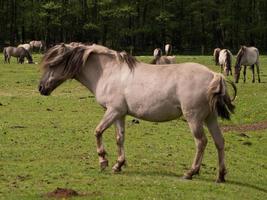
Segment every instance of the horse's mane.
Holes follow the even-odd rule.
[[[60,44],[62,45],[57,45],[48,50],[44,56],[41,63],[41,68],[43,69],[55,67],[60,66],[64,66],[63,76],[65,76],[69,78],[73,78],[78,71],[83,67],[89,58],[93,54],[103,54],[111,56],[116,59],[120,63],[126,63],[130,70],[133,70],[136,65],[137,61],[134,57],[130,55],[125,52],[119,52],[115,51],[103,46],[94,44],[92,45],[84,45],[76,47],[71,47],[70,45]]]

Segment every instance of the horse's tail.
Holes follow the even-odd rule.
[[[227,68],[231,70],[231,64],[232,66],[231,61],[231,54],[227,49],[226,52],[226,62]]]
[[[227,81],[228,82],[230,83],[234,90],[234,95],[233,99],[231,99],[227,91],[226,80],[224,78],[222,75],[215,73],[214,77],[209,86],[208,92],[208,96],[209,104],[211,111],[216,111],[217,113],[221,118],[229,120],[230,118],[230,113],[234,113],[235,106],[232,103],[236,97],[237,91],[236,87],[232,81]]]

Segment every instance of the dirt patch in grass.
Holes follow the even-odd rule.
[[[47,193],[45,196],[53,198],[66,198],[70,197],[79,196],[79,193],[77,191],[70,189],[62,188],[58,188],[56,189],[52,192]]]
[[[98,192],[86,193],[80,193],[72,189],[62,188],[56,188],[55,190],[44,195],[45,197],[54,198],[68,198],[80,196],[99,196],[102,195]]]
[[[254,123],[252,124],[236,125],[230,125],[222,126],[222,130],[225,132],[234,131],[241,132],[254,131],[267,129],[267,121],[263,121],[261,122]]]

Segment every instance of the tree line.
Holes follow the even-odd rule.
[[[257,47],[264,52],[267,47],[267,0],[189,0],[99,0],[0,0],[0,46],[15,45],[28,42],[31,40],[44,40],[47,45],[63,42],[69,42],[74,41],[96,43],[101,44],[119,50],[123,49],[136,54],[151,53],[154,48],[161,47],[168,42],[172,44],[176,53],[181,53],[188,54],[194,53],[198,54],[202,53],[210,54],[213,48],[217,47],[230,49],[234,52],[242,45],[252,45]]]

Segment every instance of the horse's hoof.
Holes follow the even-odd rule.
[[[121,168],[122,167],[119,167],[115,164],[112,168],[113,173],[118,173],[122,171]]]
[[[108,160],[104,160],[100,162],[100,167],[101,171],[105,170],[106,167],[108,167]]]
[[[184,180],[192,180],[192,176],[190,175],[185,175],[181,178]]]
[[[225,179],[226,178],[217,178],[216,183],[222,183],[226,182]]]

